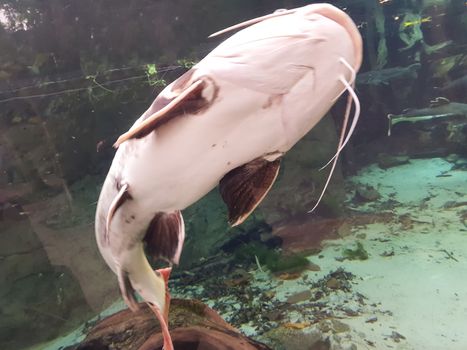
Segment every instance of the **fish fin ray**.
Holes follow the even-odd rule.
[[[134,138],[141,138],[149,134],[163,124],[168,122],[173,118],[184,114],[188,112],[192,112],[200,109],[211,101],[205,101],[201,94],[207,85],[207,79],[202,78],[193,82],[176,94],[176,96],[172,98],[164,100],[163,96],[159,98],[160,104],[164,106],[145,118],[139,123],[135,125],[128,131],[120,136],[115,143],[113,147],[118,148],[121,143]],[[179,78],[180,80],[183,76]]]
[[[222,197],[228,208],[229,216],[229,223],[233,226],[241,224],[260,203],[269,191],[277,177],[280,167],[280,158],[272,161],[269,161],[263,158],[259,158],[232,170],[221,179],[219,185],[219,189]]]
[[[127,272],[120,267],[117,267],[117,276],[121,294],[127,306],[134,312],[139,309],[138,301],[137,303],[135,296],[135,291],[132,285]]]
[[[123,184],[120,189],[116,197],[112,201],[110,205],[106,219],[106,225],[104,235],[104,244],[109,246],[110,240],[110,228],[111,222],[116,212],[121,205],[127,200],[131,198],[131,196],[129,193],[129,184]]]
[[[148,254],[157,259],[162,259],[178,265],[185,237],[185,228],[183,218],[180,211],[176,211],[172,213],[157,212],[151,221],[146,232],[144,239]]]

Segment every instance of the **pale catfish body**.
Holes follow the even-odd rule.
[[[131,292],[134,287],[147,301],[164,310],[164,294],[160,277],[153,273],[148,279],[150,268],[143,253],[143,239],[147,244],[151,253],[172,262],[178,262],[184,237],[184,227],[180,211],[195,202],[220,183],[221,195],[228,206],[230,223],[239,225],[267,194],[277,175],[281,157],[312,128],[316,125],[343,92],[348,89],[361,63],[362,49],[361,38],[355,25],[345,13],[328,4],[316,4],[267,16],[232,36],[220,45],[188,72],[162,91],[151,106],[117,142],[118,149],[101,193],[96,214],[96,233],[100,251],[111,268],[118,274],[123,295],[130,306],[134,305]]]

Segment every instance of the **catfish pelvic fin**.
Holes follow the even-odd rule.
[[[179,78],[183,84],[177,84],[178,80],[174,82],[173,87],[184,86],[180,91],[177,87],[175,91],[171,90],[165,93],[170,96],[163,95],[165,90],[156,98],[155,102],[159,102],[155,105],[163,107],[159,109],[156,107],[153,113],[143,119],[139,124],[135,124],[130,130],[120,136],[113,146],[116,148],[127,140],[135,138],[141,138],[149,134],[163,124],[171,120],[172,118],[190,113],[195,114],[207,107],[213,102],[217,95],[218,88],[212,79],[205,77],[200,78],[189,85],[185,75]]]
[[[185,237],[185,230],[183,218],[180,211],[176,211],[172,213],[157,212],[151,221],[144,238],[148,254],[156,258],[163,259],[171,263],[178,264]]]
[[[220,180],[219,187],[221,195],[228,208],[229,216],[229,223],[233,226],[240,225],[260,203],[269,191],[277,177],[280,167],[280,158],[273,161],[269,161],[264,158],[259,158],[234,169],[229,172]]]

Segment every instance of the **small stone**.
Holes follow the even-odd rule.
[[[376,189],[369,185],[359,185],[356,190],[356,199],[360,201],[362,201],[369,202],[374,201],[380,198],[380,194],[379,193]]]
[[[366,233],[358,233],[356,236],[356,238],[364,240],[365,238],[366,240]]]
[[[307,268],[308,270],[313,271],[321,271],[321,270],[320,266],[311,262],[310,262]]]
[[[353,227],[348,223],[346,222],[344,223],[338,227],[337,232],[337,233],[339,237],[343,238],[350,235],[352,232],[351,228]]]
[[[12,118],[11,123],[14,124],[18,124],[22,122],[22,117],[20,116],[16,116]]]
[[[383,153],[378,155],[378,166],[383,169],[387,169],[391,167],[392,167],[409,163],[410,158],[407,156],[393,156],[386,154]]]
[[[340,289],[341,287],[341,282],[337,279],[333,277],[331,277],[326,283],[326,287],[332,289]]]
[[[292,304],[298,303],[300,302],[309,300],[311,298],[312,294],[310,290],[306,290],[294,294],[288,297],[287,299],[287,303]]]
[[[380,254],[380,256],[385,257],[391,257],[395,255],[395,253],[393,249],[389,250],[387,250]]]
[[[405,336],[404,336],[399,333],[395,331],[392,331],[392,332],[390,336],[391,340],[392,339],[397,343],[401,342],[400,341],[400,340],[404,340],[406,339]]]
[[[40,124],[42,123],[42,119],[38,116],[34,116],[28,119],[28,123],[33,124]]]
[[[450,154],[445,158],[447,162],[455,163],[459,158],[460,158],[458,154]]]
[[[376,315],[375,317],[374,315],[369,317],[364,321],[367,323],[372,323],[377,322],[378,319]]]
[[[264,315],[264,317],[270,321],[277,321],[281,319],[282,318],[281,311],[277,309],[275,310],[271,310],[267,311]]]
[[[350,326],[338,320],[332,319],[331,322],[333,331],[336,333],[341,333],[350,331]]]

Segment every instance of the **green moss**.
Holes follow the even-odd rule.
[[[291,272],[300,272],[306,269],[309,265],[309,261],[305,256],[297,254],[293,254],[295,255],[281,256],[277,259],[267,262],[266,265],[272,272],[282,272],[286,271]]]
[[[363,245],[360,241],[357,241],[354,249],[350,248],[347,248],[343,250],[342,254],[345,259],[354,260],[367,260],[369,256]]]
[[[188,300],[178,299],[177,304],[178,308],[182,309],[187,310],[192,313],[199,316],[204,316],[206,307],[203,303],[197,300]]]

